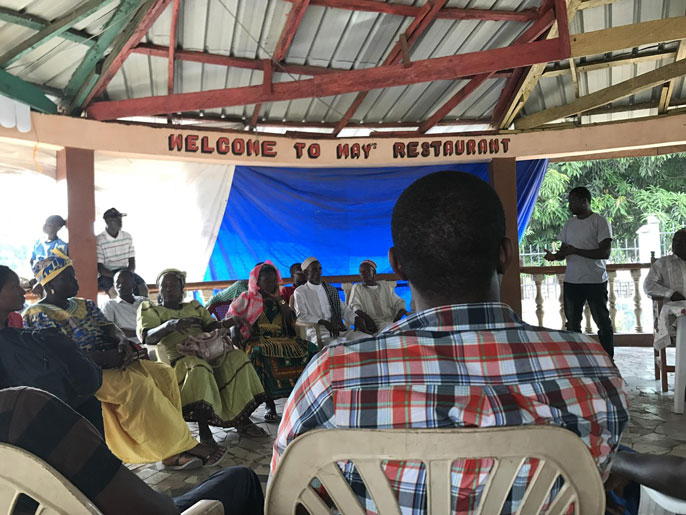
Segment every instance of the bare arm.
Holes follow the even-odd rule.
[[[653,455],[620,451],[616,455],[610,473],[618,475],[673,497],[686,500],[686,459],[677,456],[661,455]]]
[[[128,270],[133,271],[131,272],[135,271],[136,265],[135,257],[130,257],[129,259]]]
[[[97,263],[98,273],[103,276],[106,277],[113,277],[114,273],[102,263]]]
[[[599,247],[595,249],[579,249],[569,245],[563,245],[562,249],[566,249],[566,255],[578,255],[590,259],[608,259],[610,256],[612,238],[606,238],[600,242]]]

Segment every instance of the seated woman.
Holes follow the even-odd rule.
[[[243,317],[252,325],[252,332],[249,326],[241,327],[241,333],[246,339],[245,350],[258,373],[267,395],[267,407],[264,419],[269,422],[278,420],[274,399],[288,397],[302,371],[309,360],[319,350],[316,344],[295,337],[294,327],[295,314],[283,298],[279,290],[281,279],[279,272],[269,260],[253,269],[250,275],[248,291],[232,302],[228,314]]]
[[[130,463],[145,463],[163,460],[163,464],[169,469],[190,468],[216,464],[227,450],[198,444],[191,435],[181,413],[180,395],[174,371],[166,365],[145,360],[136,360],[134,349],[121,331],[108,321],[92,301],[76,297],[79,287],[71,260],[63,254],[50,256],[34,265],[35,277],[47,293],[44,299],[28,308],[24,313],[24,326],[36,329],[56,328],[76,343],[85,352],[86,356],[102,367],[102,385],[95,395],[102,405],[106,441],[109,447],[122,461]]]
[[[405,301],[396,294],[390,284],[383,281],[376,281],[376,262],[369,260],[363,260],[359,267],[359,273],[363,282],[353,285],[348,304],[356,312],[360,310],[367,314],[366,321],[367,327],[375,334],[402,318],[407,313]]]
[[[140,341],[150,345],[160,344],[164,347],[176,374],[176,379],[180,387],[183,413],[186,420],[198,422],[201,443],[215,444],[209,425],[224,427],[236,427],[239,433],[249,436],[266,436],[266,432],[251,421],[249,416],[266,398],[259,378],[244,352],[237,350],[232,350],[214,364],[194,356],[183,356],[176,348],[190,336],[196,336],[220,327],[228,328],[245,321],[231,317],[218,323],[198,301],[184,302],[185,273],[175,269],[168,269],[159,274],[157,281],[160,291],[160,305],[156,306],[144,301],[139,308],[137,330]]]
[[[0,388],[23,386],[29,386],[48,391],[68,404],[90,421],[103,437],[104,431],[101,404],[93,395],[101,387],[102,375],[100,368],[87,358],[73,343],[60,332],[55,330],[36,331],[32,330],[21,330],[23,323],[21,317],[16,311],[23,309],[25,298],[25,291],[20,285],[19,277],[8,267],[0,265]]]

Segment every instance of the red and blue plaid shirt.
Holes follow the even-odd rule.
[[[298,436],[310,430],[326,428],[432,428],[514,426],[530,424],[552,424],[566,428],[580,436],[589,448],[601,472],[605,471],[629,418],[624,383],[617,369],[599,344],[585,335],[526,325],[506,304],[484,303],[440,307],[417,313],[389,327],[377,337],[331,345],[321,351],[307,366],[286,404],[275,444],[271,467],[272,473],[287,445]],[[425,469],[422,463],[406,462],[387,462],[385,471],[398,496],[403,513],[426,513]],[[454,513],[467,514],[476,509],[492,460],[458,460],[453,465],[452,484]],[[521,470],[502,513],[514,513],[537,466],[537,460],[530,460]],[[375,513],[375,507],[352,463],[346,463],[343,471],[368,512]]]

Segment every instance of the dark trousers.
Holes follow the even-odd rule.
[[[229,515],[263,515],[264,509],[264,498],[261,485],[257,475],[249,468],[242,466],[235,466],[220,470],[185,494],[172,499],[180,511],[184,511],[200,500],[217,500],[222,502],[224,506],[224,514]]]
[[[102,413],[102,407],[100,402],[94,395],[78,406],[74,407],[75,411],[76,411],[90,422],[98,430],[104,441],[105,437],[104,425]]]
[[[575,332],[582,332],[581,327],[584,305],[588,302],[592,317],[598,328],[598,334],[601,345],[612,359],[614,354],[613,335],[613,330],[608,307],[608,283],[590,283],[578,284],[564,282],[564,311],[567,320],[566,325],[567,330]]]

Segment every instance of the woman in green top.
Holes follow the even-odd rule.
[[[212,363],[201,358],[181,355],[175,348],[189,336],[196,336],[219,327],[227,328],[245,323],[240,317],[232,317],[218,323],[198,301],[184,302],[185,273],[175,269],[167,269],[158,276],[157,281],[160,291],[160,305],[156,306],[144,301],[139,308],[137,330],[139,338],[146,344],[163,346],[175,371],[180,390],[184,419],[198,423],[201,443],[215,444],[209,426],[236,427],[240,433],[250,436],[266,436],[265,432],[250,420],[250,415],[266,398],[260,379],[245,353],[239,350],[233,350]]]

